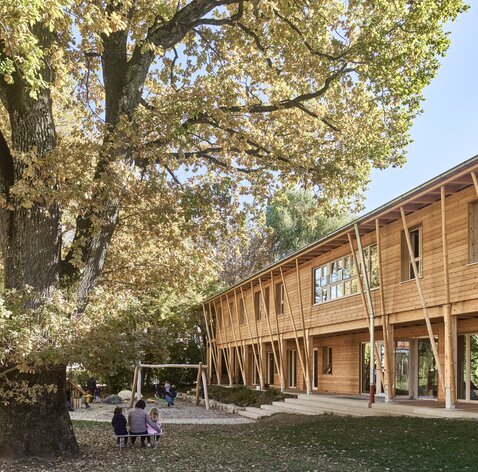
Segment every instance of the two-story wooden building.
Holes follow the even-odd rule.
[[[252,386],[274,385],[283,389],[336,394],[369,394],[371,379],[375,379],[377,394],[389,398],[435,398],[445,400],[447,408],[452,408],[456,401],[473,402],[478,395],[478,155],[373,211],[205,301],[203,306],[209,344],[209,365],[216,381],[223,384],[243,383]],[[371,336],[373,337],[376,377],[370,376]]]

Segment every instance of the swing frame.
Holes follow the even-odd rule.
[[[162,369],[160,368],[190,368],[197,369],[198,371],[196,387],[196,405],[199,405],[199,396],[201,381],[202,381],[204,388],[204,397],[206,410],[209,410],[210,407],[208,394],[206,373],[208,366],[202,363],[196,364],[146,364],[140,363],[135,367],[132,386],[132,393],[129,405],[129,408],[132,408],[134,404],[136,391],[142,398],[141,388],[142,374],[142,368]]]

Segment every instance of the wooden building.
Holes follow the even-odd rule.
[[[209,345],[208,360],[214,380],[222,384],[238,383],[262,387],[267,384],[290,390],[335,394],[368,394],[371,382],[376,382],[376,395],[383,395],[386,401],[392,398],[423,398],[445,400],[447,408],[453,408],[457,401],[472,402],[478,397],[478,327],[478,155],[431,180],[205,301],[203,307]],[[371,369],[371,356],[375,357],[375,369]],[[374,348],[371,354],[371,335]]]

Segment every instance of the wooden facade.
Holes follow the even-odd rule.
[[[204,302],[204,317],[209,344],[210,377],[222,384],[242,383],[263,388],[267,383],[289,390],[304,390],[311,393],[366,394],[372,382],[377,383],[377,393],[387,400],[396,397],[441,399],[451,409],[457,401],[475,401],[475,368],[478,373],[478,311],[478,156],[471,159],[243,281]],[[373,332],[375,375],[370,375],[370,340]]]

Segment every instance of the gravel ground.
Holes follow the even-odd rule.
[[[164,402],[148,403],[146,408],[149,410],[154,406],[159,409],[160,416],[163,424],[242,424],[255,422],[254,421],[236,414],[227,413],[218,409],[212,409],[207,410],[203,407],[181,400],[177,400],[172,407],[168,408]],[[114,409],[117,405],[112,405],[93,403],[90,409],[83,408],[70,413],[72,420],[79,420],[103,422],[110,422],[112,418]],[[129,410],[126,403],[122,405],[123,413],[127,418]]]

